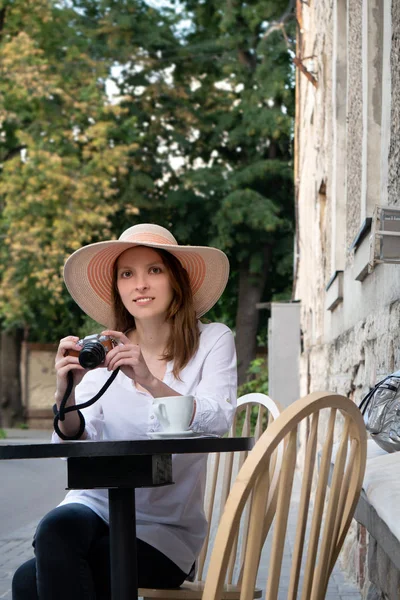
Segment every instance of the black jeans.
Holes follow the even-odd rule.
[[[39,524],[34,539],[35,557],[20,566],[14,575],[12,585],[12,600],[110,600],[111,592],[110,581],[109,534],[108,525],[89,508],[76,502],[56,508],[48,513]],[[137,544],[138,568],[138,582],[140,587],[165,588],[179,587],[187,575],[170,559],[152,546],[138,539]]]

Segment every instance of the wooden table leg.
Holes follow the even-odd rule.
[[[115,489],[109,489],[110,549],[111,583],[111,596],[112,600],[135,600],[138,596],[137,568],[136,535],[135,489]]]

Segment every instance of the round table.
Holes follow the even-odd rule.
[[[134,600],[137,596],[136,539],[135,488],[173,484],[172,461],[172,454],[249,451],[254,445],[254,438],[223,438],[202,436],[203,437],[165,439],[146,439],[127,441],[78,441],[55,444],[10,444],[0,445],[0,460],[17,459],[67,457],[68,489],[82,489],[105,488],[109,490],[110,559],[112,600]]]

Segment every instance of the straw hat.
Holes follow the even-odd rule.
[[[95,243],[83,247],[73,253],[67,260],[64,267],[64,279],[69,292],[82,310],[97,322],[109,328],[114,328],[114,319],[111,290],[112,284],[113,266],[118,256],[127,249],[140,245],[156,249],[164,249],[174,255],[181,263],[188,273],[192,289],[194,306],[197,317],[202,316],[217,302],[224,290],[228,279],[229,263],[226,255],[217,248],[179,245],[171,233],[163,227],[152,224],[139,224],[131,227],[122,233],[119,239]]]

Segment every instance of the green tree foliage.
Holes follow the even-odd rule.
[[[0,233],[2,240],[0,255],[0,311],[3,327],[30,327],[31,339],[49,341],[67,333],[79,322],[78,312],[67,297],[62,284],[62,266],[67,255],[84,244],[111,234],[110,216],[116,209],[120,179],[127,176],[129,153],[137,147],[134,121],[126,121],[123,107],[106,103],[105,80],[109,72],[109,63],[94,57],[85,19],[75,11],[50,0],[3,1],[0,5],[1,22],[0,59]]]
[[[279,30],[269,35],[270,23],[282,16],[288,2],[281,2],[218,0],[202,4],[188,0],[186,6],[195,24],[187,39],[187,50],[191,55],[191,69],[199,85],[194,91],[194,106],[198,103],[203,109],[197,111],[200,135],[191,149],[192,164],[200,155],[205,166],[199,171],[193,169],[187,173],[187,179],[209,199],[213,242],[226,251],[237,274],[238,297],[236,327],[240,382],[244,382],[249,362],[254,358],[258,320],[257,302],[272,298],[263,295],[267,287],[274,294],[274,271],[283,268],[288,279],[290,273],[293,213],[291,148],[291,135],[293,108],[293,88],[291,80],[291,61],[286,39]]]
[[[78,323],[76,310],[62,288],[61,267],[66,255],[82,244],[119,233],[134,222],[152,221],[171,228],[180,243],[214,244],[228,253],[233,268],[226,295],[209,315],[236,327],[242,381],[254,353],[258,319],[255,303],[281,294],[290,287],[293,219],[291,146],[293,107],[292,67],[288,45],[292,40],[292,25],[271,32],[271,23],[284,13],[288,0],[277,0],[183,0],[174,6],[162,2],[159,9],[141,0],[70,0],[65,4],[47,0],[0,0],[2,29],[0,43],[0,161],[2,165],[0,188],[2,246],[0,252],[0,313],[5,325],[29,325],[33,337],[39,339],[41,329],[52,327],[57,334],[70,331],[69,323]],[[116,103],[107,102],[105,86],[111,72],[120,93]]]

